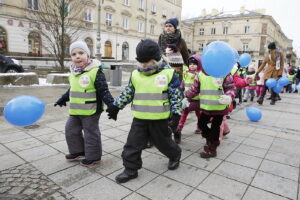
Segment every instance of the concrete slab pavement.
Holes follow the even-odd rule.
[[[132,119],[129,106],[119,112],[118,121],[107,120],[106,112],[102,114],[100,121],[100,128],[102,133],[103,155],[100,165],[88,168],[80,166],[78,162],[70,163],[64,160],[64,155],[68,152],[64,137],[64,126],[67,119],[67,108],[52,107],[52,103],[68,88],[60,86],[59,87],[11,88],[0,88],[1,101],[5,102],[17,95],[27,94],[39,97],[48,104],[45,115],[34,126],[26,127],[15,127],[7,123],[4,118],[0,116],[0,198],[13,199],[93,199],[97,200],[118,199],[134,200],[153,199],[172,199],[176,200],[187,199],[241,199],[245,200],[256,199],[276,200],[291,199],[299,199],[300,131],[300,94],[282,94],[282,101],[277,102],[276,106],[270,106],[267,100],[263,106],[252,105],[261,109],[263,113],[263,119],[256,123],[248,121],[244,108],[253,104],[245,103],[232,113],[229,123],[232,132],[222,142],[218,150],[218,157],[210,159],[201,159],[198,153],[203,149],[204,141],[201,136],[194,134],[196,119],[192,113],[188,118],[187,123],[183,130],[183,140],[181,146],[183,150],[180,168],[172,172],[167,169],[168,159],[164,156],[154,147],[143,152],[143,167],[139,172],[139,178],[124,184],[117,184],[114,179],[123,168],[120,156],[129,130]],[[111,88],[114,96],[119,94],[121,88]]]

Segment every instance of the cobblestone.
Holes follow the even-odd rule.
[[[69,194],[45,176],[38,170],[30,164],[23,164],[23,165],[7,169],[0,172],[0,199],[19,200],[34,200],[38,199],[53,200],[62,199],[60,200],[65,200],[76,199]]]

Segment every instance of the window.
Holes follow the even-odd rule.
[[[40,34],[39,34],[35,32],[30,32],[28,36],[28,40],[29,54],[32,56],[40,56],[41,54],[41,38]]]
[[[129,28],[129,19],[127,18],[123,18],[123,28],[126,30],[130,29]]]
[[[167,14],[167,10],[164,8],[162,11],[162,16],[166,18]]]
[[[204,48],[204,44],[202,43],[200,43],[199,46],[199,51],[202,52]]]
[[[86,8],[84,14],[84,20],[87,21],[91,22],[92,20],[92,9],[90,8]]]
[[[139,21],[138,24],[138,32],[144,32],[144,22]]]
[[[151,10],[152,14],[155,14],[156,12],[156,5],[153,3],[151,6]]]
[[[38,0],[27,0],[28,4],[28,9],[34,10],[38,10]]]
[[[223,35],[227,35],[228,33],[228,27],[226,26],[224,27],[223,28]]]
[[[69,15],[70,11],[70,7],[69,3],[65,2],[61,2],[61,3],[60,7],[62,12],[61,15],[65,17],[67,17]]]
[[[110,41],[106,41],[104,47],[104,57],[112,57],[112,45]]]
[[[211,28],[211,35],[215,35],[216,33],[216,28]]]
[[[7,46],[7,34],[4,28],[0,26],[0,54],[3,54],[7,52],[8,51]]]
[[[244,33],[249,33],[250,31],[250,26],[245,26],[244,29]]]
[[[154,34],[155,30],[155,26],[156,25],[152,24],[150,26],[150,34]]]
[[[144,0],[138,0],[138,9],[144,10]]]
[[[112,14],[108,13],[106,13],[106,25],[108,26],[112,26]]]
[[[247,43],[243,43],[243,50],[244,52],[249,50],[249,44]]]
[[[129,46],[127,42],[124,42],[122,45],[122,60],[129,60]]]
[[[130,2],[130,0],[123,0],[123,5],[129,6]]]
[[[200,28],[199,31],[199,35],[204,35],[204,28]]]

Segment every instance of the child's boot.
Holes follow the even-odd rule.
[[[204,151],[200,153],[200,157],[203,158],[208,158],[215,157],[217,156],[217,152],[216,150],[218,146],[221,143],[218,141],[213,141],[209,143],[208,147],[204,149]]]

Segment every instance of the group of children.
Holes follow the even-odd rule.
[[[235,66],[229,74],[222,78],[215,78],[206,74],[202,67],[200,55],[193,55],[188,60],[188,67],[184,72],[181,81],[174,71],[163,59],[157,43],[149,39],[144,39],[136,47],[136,59],[139,63],[138,68],[132,72],[128,85],[118,98],[114,100],[108,89],[107,83],[99,61],[90,58],[90,53],[86,44],[82,41],[77,41],[71,44],[70,49],[72,64],[69,78],[70,88],[54,105],[66,106],[66,101],[70,102],[69,115],[65,130],[68,147],[70,154],[66,155],[68,161],[79,160],[82,165],[87,166],[95,165],[100,162],[102,153],[99,125],[99,118],[103,110],[103,101],[107,106],[108,117],[117,121],[117,115],[127,104],[131,103],[133,119],[127,140],[122,153],[123,164],[126,169],[115,178],[118,183],[124,183],[138,176],[138,171],[142,166],[141,154],[150,139],[159,151],[169,158],[168,169],[175,170],[180,165],[181,152],[180,143],[182,130],[189,112],[194,111],[197,117],[198,121],[195,133],[200,134],[206,139],[206,143],[200,155],[203,159],[217,156],[217,148],[223,135],[229,134],[229,129],[226,118],[234,106],[234,100],[237,94],[237,88],[242,88],[247,86],[248,94],[252,94],[254,83],[253,70],[249,68],[249,76],[242,78],[238,75],[239,65]],[[173,131],[175,141],[171,140]]]

